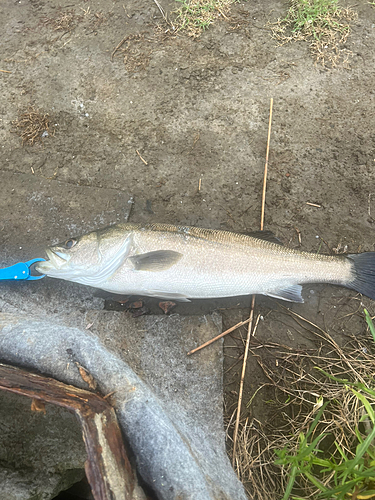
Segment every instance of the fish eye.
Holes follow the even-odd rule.
[[[65,245],[65,248],[70,249],[77,243],[77,240],[74,239],[70,239],[66,241],[64,245]]]

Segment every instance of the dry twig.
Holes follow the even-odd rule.
[[[306,202],[306,206],[307,205],[314,207],[321,208],[321,205],[309,202]]]
[[[270,142],[271,126],[272,121],[273,103],[273,98],[271,98],[270,101],[269,123],[268,130],[267,144],[266,153],[266,159],[265,163],[264,172],[263,185],[262,196],[261,215],[260,230],[263,230],[264,224],[265,203],[266,191],[267,177],[268,171],[269,149]]]
[[[164,20],[168,25],[170,24],[167,18],[166,14],[164,10],[161,6],[159,2],[156,0],[154,0],[154,2],[158,8]]]
[[[241,410],[244,378],[246,370],[247,359],[249,346],[251,335],[252,320],[254,312],[255,300],[255,295],[252,299],[248,330],[243,363],[240,385],[236,420],[233,441],[233,466],[235,465],[236,457],[237,439]],[[269,150],[271,131],[273,104],[273,98],[270,98],[270,105],[269,120],[266,153],[266,158],[264,171],[262,197],[261,216],[260,229],[262,232],[264,225],[265,201],[268,168]],[[254,335],[260,316],[259,315],[257,321],[253,335]]]
[[[249,323],[251,320],[250,316],[249,318],[243,321],[242,321],[213,338],[196,348],[188,352],[187,355],[190,355],[209,345],[219,339],[230,333],[244,325]]]
[[[250,341],[252,334],[252,327],[254,311],[255,301],[255,295],[253,295],[249,320],[247,338],[246,342],[243,362],[240,382],[239,395],[238,399],[236,419],[234,432],[233,443],[233,457],[232,461],[234,467],[235,464],[238,433],[239,424],[242,404],[243,392],[244,381],[246,370]],[[259,314],[254,328],[253,335],[254,335],[260,318]]]
[[[141,155],[137,149],[136,152],[138,156],[139,156],[142,162],[146,165],[148,165],[147,161],[145,160],[144,159]]]

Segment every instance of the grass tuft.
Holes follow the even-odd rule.
[[[366,338],[355,336],[347,337],[347,344],[342,347],[326,332],[305,320],[307,324],[305,330],[313,334],[319,344],[317,349],[302,350],[268,342],[264,347],[260,346],[253,352],[268,381],[253,399],[257,399],[267,389],[268,403],[271,409],[269,421],[263,422],[247,417],[240,430],[238,452],[236,458],[237,472],[247,488],[250,498],[266,498],[270,500],[290,500],[321,499],[352,500],[375,499],[375,345],[370,333],[375,331],[370,315],[364,314],[369,331]],[[301,328],[301,317],[295,317],[291,311],[290,315]]]
[[[278,19],[276,23],[271,24],[272,34],[281,46],[292,41],[309,41],[312,53],[318,63],[328,67],[335,67],[340,64],[347,65],[351,52],[343,47],[350,33],[350,25],[357,17],[357,13],[349,8],[340,8],[337,0],[291,0],[289,10],[287,16],[282,19]]]
[[[182,6],[175,12],[176,18],[173,23],[176,30],[179,31],[185,31],[190,37],[197,38],[205,30],[220,16],[226,18],[230,10],[231,5],[237,0],[177,0]]]

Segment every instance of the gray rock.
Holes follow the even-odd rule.
[[[186,357],[187,350],[217,334],[220,318],[215,316],[191,317],[172,316],[168,317],[151,316],[132,319],[118,313],[88,311],[86,316],[100,332],[101,340],[89,332],[44,321],[0,313],[0,354],[6,361],[42,371],[63,381],[85,388],[86,384],[79,376],[75,362],[79,362],[94,376],[103,395],[116,390],[112,398],[121,425],[137,460],[137,467],[141,475],[154,489],[160,499],[170,500],[179,498],[196,500],[225,499],[245,500],[246,496],[230,465],[225,449],[222,415],[222,349],[218,345],[191,358]],[[127,357],[147,384],[124,361]],[[102,325],[110,326],[106,332]],[[120,320],[124,323],[120,329]]]

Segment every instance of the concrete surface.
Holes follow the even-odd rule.
[[[117,319],[122,319],[117,329],[114,321],[108,322],[108,317],[101,323],[97,312],[94,317],[97,326],[106,325],[101,339],[87,331],[48,321],[36,320],[28,315],[0,313],[0,354],[5,361],[43,372],[65,382],[82,387],[87,386],[78,373],[77,362],[92,374],[103,396],[112,392],[111,401],[115,408],[125,436],[134,455],[138,472],[160,500],[207,500],[211,499],[244,500],[246,495],[232,468],[226,453],[222,414],[222,364],[221,343],[197,355],[186,361],[186,346],[192,343],[202,343],[220,332],[221,320],[217,315],[210,317],[150,316],[124,322],[119,313]],[[140,365],[137,370],[143,374],[141,380],[125,361],[129,349]]]

